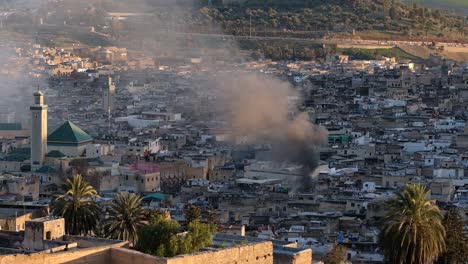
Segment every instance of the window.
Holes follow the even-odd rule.
[[[51,231],[47,231],[46,234],[46,240],[51,240]]]

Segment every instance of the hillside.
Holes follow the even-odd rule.
[[[131,2],[118,0],[86,0],[80,1],[65,0],[58,2],[48,2],[31,14],[11,16],[3,24],[12,26],[16,24],[37,25],[40,18],[47,25],[61,25],[92,26],[98,31],[106,34],[117,35],[140,29],[146,32],[150,29],[164,31],[168,30],[191,33],[223,33],[228,35],[309,38],[333,37],[392,40],[456,41],[468,42],[468,24],[462,16],[436,9],[427,8],[417,4],[405,4],[397,0],[256,0],[230,1],[230,5],[221,0],[136,0]],[[122,23],[118,20],[108,20],[109,12],[130,12],[146,14],[130,23]],[[448,3],[465,3],[468,7],[468,0],[441,0]]]
[[[271,59],[306,59],[323,58],[326,53],[340,51],[357,57],[370,58],[382,56],[412,57],[424,58],[435,52],[426,48],[391,49],[383,47],[374,48],[373,52],[366,51],[370,47],[348,47],[344,50],[327,50],[309,40],[320,39],[330,43],[366,43],[359,40],[372,40],[383,41],[408,40],[424,42],[459,42],[468,43],[468,21],[464,22],[463,17],[449,12],[424,7],[418,4],[407,5],[397,0],[257,0],[233,1],[225,5],[222,0],[132,0],[132,2],[119,0],[63,0],[59,2],[48,2],[39,8],[9,16],[3,23],[5,29],[32,35],[46,43],[66,46],[78,43],[85,45],[109,45],[121,43],[132,48],[153,50],[152,46],[189,49],[198,48],[227,49],[216,47],[227,39],[228,35],[236,36],[230,44],[240,45],[243,50],[254,51],[253,56],[258,57],[260,53]],[[450,45],[446,45],[446,50],[437,54],[464,61],[466,50],[451,50]],[[129,19],[114,18],[111,13],[133,13]],[[441,0],[448,3],[457,0]],[[214,36],[219,41],[212,41]],[[89,32],[91,28],[97,32]],[[250,36],[249,41],[244,40]]]
[[[417,3],[428,7],[451,11],[451,12],[455,12],[461,15],[467,15],[468,17],[468,1],[464,0],[405,0],[404,2],[408,4]]]
[[[350,33],[364,38],[376,36],[380,39],[393,39],[436,40],[443,41],[454,40],[467,42],[468,32],[468,23],[464,24],[463,17],[435,9],[426,8],[419,5],[407,5],[397,1],[383,0],[332,0],[328,1],[318,0],[303,1],[297,0],[285,0],[271,1],[251,0],[242,4],[227,6],[220,5],[200,8],[198,14],[192,17],[192,22],[214,21],[220,24],[224,31],[236,35],[247,35],[251,34],[258,35],[288,35],[292,36],[296,34],[313,37],[319,32],[337,35],[336,33]]]

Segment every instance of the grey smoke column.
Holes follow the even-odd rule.
[[[223,93],[220,109],[226,109],[226,116],[232,132],[231,138],[234,143],[242,142],[249,143],[269,143],[272,147],[270,159],[280,162],[291,162],[303,165],[303,176],[300,183],[299,189],[310,187],[310,174],[318,165],[319,157],[316,147],[325,142],[328,133],[325,128],[313,125],[309,120],[306,113],[297,114],[297,106],[290,104],[290,98],[298,96],[288,83],[271,76],[252,74],[241,74],[233,77],[223,76],[219,83],[220,89]]]

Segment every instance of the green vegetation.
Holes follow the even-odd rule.
[[[123,193],[119,193],[113,201],[109,210],[109,217],[104,222],[103,226],[104,236],[109,238],[130,241],[133,245],[137,241],[137,230],[144,224],[145,216],[144,210],[141,207],[141,199],[136,195],[125,192]]]
[[[189,204],[185,206],[184,211],[186,219],[187,224],[191,223],[195,221],[199,221],[201,217],[201,210],[198,206],[190,204]]]
[[[182,254],[187,254],[196,252],[202,248],[212,244],[213,234],[213,229],[210,225],[201,223],[198,221],[194,221],[189,224],[188,223],[187,232],[180,234],[179,232],[181,228],[177,221],[163,218],[165,217],[157,216],[152,218],[149,224],[141,228],[138,233],[139,238],[137,242],[136,247],[139,251],[157,256],[167,257],[171,257]]]
[[[277,60],[309,60],[324,59],[328,53],[336,53],[337,51],[336,45],[324,45],[313,41],[297,40],[251,40],[248,39],[244,40],[239,40],[239,47],[244,50],[248,50],[255,51],[251,54],[253,59],[257,59],[263,56],[268,59]]]
[[[400,60],[402,59],[413,60],[419,59],[418,58],[398,48],[384,49],[371,49],[349,48],[339,48],[338,52],[349,56],[354,59],[365,60],[373,60],[380,59],[383,57],[387,57],[389,58],[394,57]]]
[[[445,251],[445,229],[442,223],[442,216],[434,200],[426,199],[430,191],[423,186],[412,184],[408,184],[396,194],[396,197],[387,201],[387,205],[389,210],[384,219],[380,242],[386,257],[390,263],[403,263],[410,264],[429,263],[433,261]]]
[[[402,2],[404,2],[408,4],[411,3],[417,3],[428,7],[439,8],[443,8],[452,11],[458,11],[457,8],[468,8],[468,1],[464,0],[406,0]]]
[[[96,227],[99,221],[100,212],[99,207],[94,200],[95,198],[99,197],[95,189],[84,180],[81,175],[76,175],[71,179],[67,179],[66,184],[63,186],[65,193],[57,198],[54,202],[52,207],[53,209],[53,213],[57,216],[63,217],[65,220],[65,230],[67,234],[74,235],[87,235]]]
[[[160,1],[139,0],[129,5],[117,0],[101,0],[100,5],[103,9],[91,7],[69,0],[59,4],[48,4],[39,9],[35,17],[19,17],[6,23],[38,24],[39,17],[44,18],[47,24],[61,25],[65,22],[68,25],[93,26],[100,31],[115,35],[134,33],[152,34],[148,30],[148,25],[154,25],[154,30],[162,32],[169,30],[197,33],[220,33],[220,29],[226,34],[241,36],[265,36],[311,38],[325,36],[348,36],[370,38],[374,35],[391,40],[414,38],[415,39],[468,40],[468,28],[462,16],[412,3],[403,3],[399,0],[249,0],[224,4],[222,0],[211,0],[208,6],[208,0],[198,0],[192,5],[184,1],[172,1],[177,4],[165,4]],[[110,22],[105,20],[106,14],[105,10],[112,12],[150,12],[154,15],[146,17],[141,27],[116,21]],[[465,0],[444,0],[445,3],[467,5]],[[437,0],[430,0],[434,2],[441,2]]]
[[[464,221],[462,217],[462,212],[455,207],[451,207],[448,211],[443,221],[444,226],[446,231],[446,252],[439,258],[437,263],[442,264],[460,264],[465,263],[468,259],[468,233],[464,229]]]
[[[442,39],[465,39],[468,29],[464,27],[463,17],[424,7],[416,4],[412,5],[407,5],[395,0],[355,0],[351,1],[339,0],[324,1],[320,0],[280,0],[276,1],[262,0],[251,0],[241,4],[227,6],[221,5],[200,8],[197,14],[193,14],[187,22],[195,28],[215,22],[221,25],[225,32],[237,35],[249,35],[251,31],[253,35],[284,36],[291,36],[310,37],[314,35],[313,31],[332,32],[350,32],[354,30],[358,32],[377,31],[386,35],[388,39],[409,38],[423,38],[427,37]]]

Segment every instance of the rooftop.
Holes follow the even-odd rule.
[[[77,126],[72,123],[73,122],[67,121],[61,126],[48,136],[48,143],[80,143],[89,142],[93,140],[94,139]]]
[[[0,123],[0,130],[22,130],[22,126],[21,123]]]

